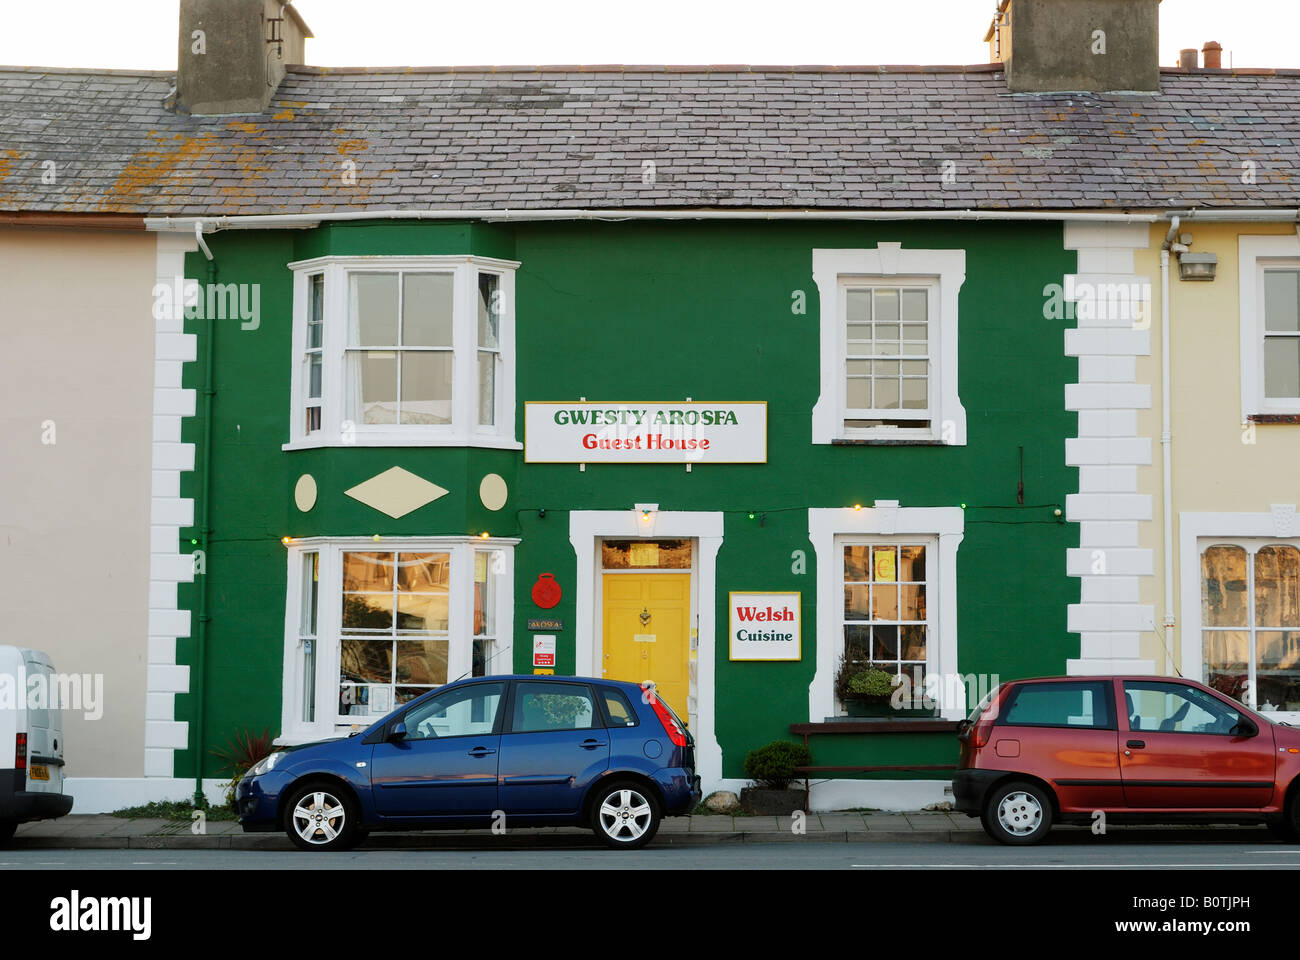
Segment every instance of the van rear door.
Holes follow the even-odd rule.
[[[63,747],[63,734],[61,724],[61,699],[67,691],[56,681],[52,663],[45,653],[32,650],[22,650],[26,677],[26,688],[23,692],[27,699],[27,783],[25,788],[28,792],[62,794],[64,774]]]

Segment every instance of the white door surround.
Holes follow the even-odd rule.
[[[716,594],[716,556],[723,540],[724,515],[720,512],[655,511],[652,529],[641,528],[639,511],[633,509],[608,511],[573,511],[570,515],[570,541],[576,553],[577,567],[575,602],[575,673],[580,676],[597,676],[596,620],[601,569],[598,553],[598,540],[610,538],[629,539],[693,539],[697,542],[694,575],[698,601],[697,714],[693,719],[697,769],[706,795],[717,787],[722,778],[722,754],[716,735],[714,711]]]

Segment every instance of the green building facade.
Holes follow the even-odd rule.
[[[865,806],[912,781],[942,797],[943,766],[956,762],[952,725],[999,679],[1063,673],[1080,648],[1066,611],[1080,596],[1066,559],[1080,538],[1064,507],[1080,484],[1064,450],[1078,423],[1063,399],[1078,370],[1062,341],[1073,320],[1045,307],[1046,293],[1076,268],[1060,222],[670,220],[493,222],[415,220],[327,221],[310,228],[217,231],[185,262],[202,304],[186,308],[185,332],[198,334],[197,359],[183,368],[200,401],[180,437],[198,452],[179,493],[195,501],[195,526],[182,531],[179,553],[194,555],[195,577],[179,589],[193,629],[178,641],[177,663],[191,666],[190,693],[177,695],[175,719],[189,721],[190,749],[176,752],[175,776],[221,777],[219,750],[241,731],[267,731],[299,743],[363,727],[407,698],[466,673],[545,672],[651,680],[694,730],[706,791],[740,784],[747,752],[811,722],[814,765],[902,767],[872,774],[836,772],[814,790],[814,805]],[[908,679],[887,714],[850,725],[863,703],[835,692],[842,657],[852,672],[873,665]]]

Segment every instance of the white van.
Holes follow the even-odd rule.
[[[64,794],[63,736],[56,684],[50,683],[54,670],[50,658],[43,652],[11,646],[0,646],[0,844],[12,837],[19,823],[61,817],[71,810],[74,798]]]

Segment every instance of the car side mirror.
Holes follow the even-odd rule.
[[[401,740],[405,738],[407,734],[406,726],[403,720],[398,720],[390,727],[386,738],[389,742],[393,742]]]
[[[1245,738],[1252,738],[1259,734],[1259,728],[1250,720],[1243,717],[1229,731],[1230,735]]]

